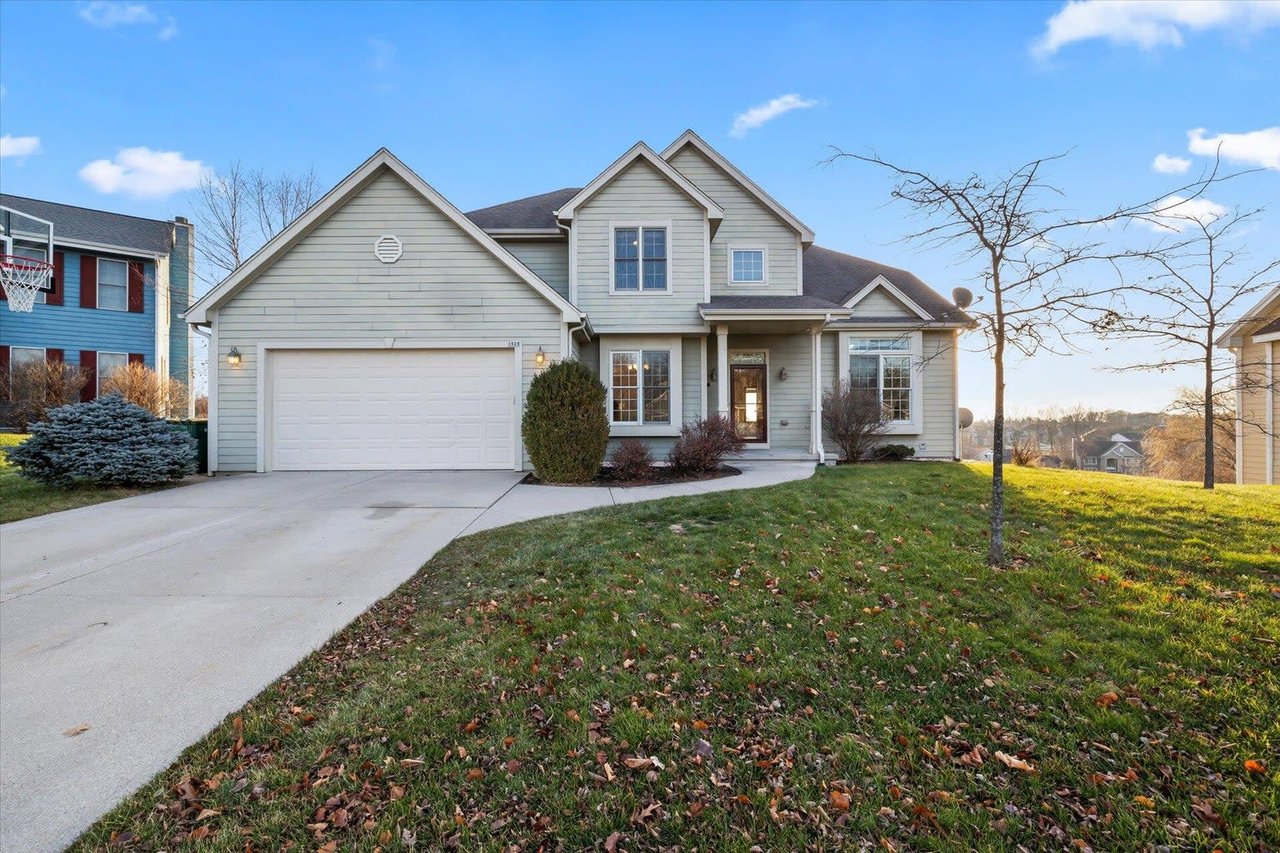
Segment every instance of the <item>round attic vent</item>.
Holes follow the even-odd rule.
[[[393,235],[382,235],[374,242],[374,253],[377,259],[385,264],[395,263],[403,255],[403,245],[399,238]]]

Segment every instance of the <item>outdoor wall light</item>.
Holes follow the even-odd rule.
[[[227,362],[230,367],[238,367],[241,363],[241,354],[237,347],[232,347],[227,355]]]
[[[716,368],[711,368],[709,375],[709,380],[713,382],[717,380],[717,372]]]
[[[784,367],[779,370],[778,375],[779,381],[784,381],[788,378],[788,374],[786,368]]]
[[[540,367],[544,365],[546,361],[546,355],[543,349],[540,346],[534,357],[535,364]]]

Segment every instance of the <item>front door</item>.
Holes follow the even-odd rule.
[[[767,367],[763,364],[735,364],[730,366],[731,374],[730,388],[733,420],[737,433],[745,442],[764,443],[768,442],[767,425],[767,406],[766,393]]]

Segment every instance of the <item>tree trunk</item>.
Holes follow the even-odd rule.
[[[1213,394],[1213,376],[1212,353],[1208,352],[1205,359],[1204,414],[1204,459],[1203,488],[1213,490],[1215,485],[1215,423],[1214,418],[1215,410]]]
[[[1004,329],[998,325],[995,335],[993,357],[995,373],[995,393],[993,423],[993,470],[989,552],[988,563],[994,566],[1002,565],[1004,561],[1003,531],[1004,527],[1004,493],[1003,470],[1004,438]]]

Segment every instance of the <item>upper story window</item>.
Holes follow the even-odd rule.
[[[98,258],[97,294],[97,307],[101,309],[124,311],[128,311],[128,262],[104,258]]]
[[[877,391],[887,421],[891,423],[905,423],[913,421],[912,400],[913,371],[912,367],[911,342],[907,337],[893,338],[852,338],[849,343],[849,380],[853,387]]]
[[[766,263],[767,253],[765,249],[759,248],[736,248],[730,247],[729,253],[730,269],[730,284],[764,284],[766,280]]]
[[[668,240],[666,227],[635,227],[614,227],[613,236],[613,291],[619,293],[668,292]]]

